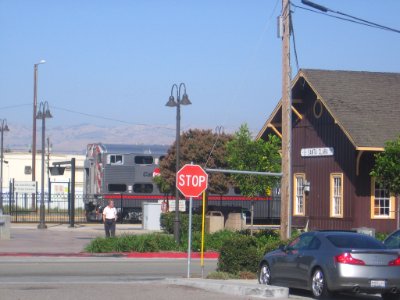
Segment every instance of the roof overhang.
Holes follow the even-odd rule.
[[[324,107],[332,117],[334,121],[339,127],[347,137],[357,151],[370,151],[377,152],[384,151],[384,147],[365,147],[356,144],[354,140],[350,134],[346,129],[327,104],[326,100],[321,96],[308,78],[307,79],[307,74],[301,69],[291,83],[291,89],[293,90],[299,80],[299,79],[303,78],[315,95],[317,99],[321,101],[321,102]],[[280,138],[282,135],[277,129],[275,124],[274,126],[274,120],[276,120],[277,114],[281,111],[282,103],[282,98],[280,100],[275,108],[256,137],[256,139],[262,138],[267,130],[272,129]],[[302,116],[292,104],[292,112],[300,119],[302,119]]]

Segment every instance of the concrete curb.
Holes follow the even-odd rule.
[[[16,252],[0,252],[0,257],[111,257],[132,258],[141,259],[139,258],[147,259],[151,258],[160,259],[184,259],[188,257],[187,253],[181,252],[129,252],[101,253],[90,253],[86,252],[72,253],[55,253],[49,252],[45,253]],[[215,260],[219,258],[219,253],[215,252],[205,252],[204,255],[204,259],[208,259]],[[191,254],[191,259],[199,259],[201,254],[196,252]]]
[[[256,281],[234,280],[221,280],[199,279],[166,279],[166,283],[170,284],[188,286],[204,289],[209,291],[213,291],[231,295],[250,296],[252,297],[269,298],[273,299],[276,298],[280,299],[289,297],[289,289],[284,287],[271,286],[261,285],[254,282]]]

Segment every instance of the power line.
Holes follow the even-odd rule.
[[[155,128],[159,128],[171,130],[176,130],[173,128],[169,128],[168,126],[164,125],[155,125],[140,123],[135,123],[109,117],[92,114],[80,112],[65,108],[54,106],[52,105],[51,107],[57,110],[65,111],[70,113],[82,115],[93,118],[104,120],[112,121],[121,123],[131,125],[145,126]]]
[[[27,103],[25,104],[12,105],[10,106],[0,107],[0,110],[9,109],[21,107],[25,106],[29,106],[33,104],[30,103]]]
[[[339,11],[335,11],[328,8],[312,2],[306,0],[302,0],[302,3],[310,6],[316,9],[321,10],[319,11],[296,5],[292,3],[293,6],[297,8],[315,13],[334,18],[353,23],[370,27],[397,33],[400,33],[400,30],[399,30],[383,25],[350,15]],[[328,14],[328,12],[329,12],[341,15],[346,17],[344,17],[336,16]]]
[[[298,57],[296,44],[295,33],[293,23],[292,13],[291,10],[289,15],[290,21],[289,23],[291,34],[292,32],[293,46],[295,58],[296,63],[297,71],[299,70],[299,62]]]
[[[212,154],[220,137],[220,135],[224,133],[224,127],[222,126],[218,126],[215,128],[216,138],[216,139],[214,143],[207,159],[203,167],[204,168],[206,168],[208,162],[211,157]]]

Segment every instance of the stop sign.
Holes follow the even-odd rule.
[[[198,165],[185,164],[177,173],[176,176],[176,186],[181,193],[186,197],[197,197],[207,188],[208,184],[208,174]]]

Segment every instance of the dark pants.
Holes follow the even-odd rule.
[[[104,226],[106,237],[114,237],[115,235],[116,226],[116,222],[115,219],[106,219],[104,225]]]

